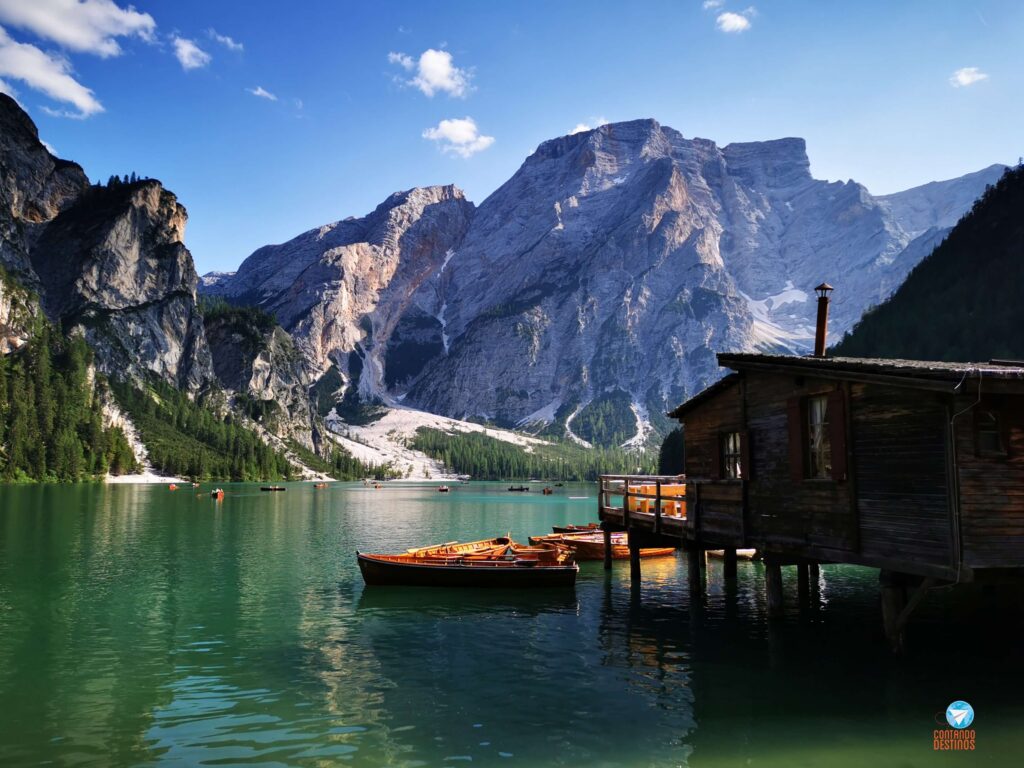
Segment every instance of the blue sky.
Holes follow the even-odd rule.
[[[924,2],[744,2],[688,0],[645,2],[291,2],[142,1],[133,6],[111,0],[0,0],[0,87],[14,92],[58,154],[81,163],[92,180],[133,171],[163,180],[190,210],[187,241],[200,270],[231,269],[260,244],[284,241],[311,227],[371,210],[392,191],[420,185],[456,183],[478,204],[517,169],[539,143],[583,124],[651,117],[684,133],[725,143],[793,136],[806,137],[815,177],[859,181],[878,194],[961,174],[1024,154],[1024,59],[1019,52],[1024,3],[935,0]]]

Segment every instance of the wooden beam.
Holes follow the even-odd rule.
[[[737,577],[737,552],[735,548],[726,548],[724,551],[724,569],[723,567],[724,578],[728,580],[735,580]]]
[[[782,616],[783,612],[783,597],[781,567],[777,563],[769,562],[765,564],[765,583],[766,589],[768,614],[769,618],[777,618]]]
[[[641,578],[640,544],[630,535],[628,549],[629,549],[630,571],[631,580],[634,585],[639,585]]]
[[[798,598],[801,605],[806,605],[809,599],[810,589],[809,567],[806,563],[797,564],[798,582]]]
[[[612,543],[611,532],[609,529],[605,528],[603,532],[604,548],[604,553],[603,557],[604,561],[604,570],[609,571],[612,569]]]

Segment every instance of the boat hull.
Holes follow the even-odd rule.
[[[538,564],[534,561],[525,561],[501,563],[451,564],[389,560],[357,552],[359,568],[367,586],[410,586],[476,588],[570,588],[574,586],[578,569],[577,564],[551,566]]]

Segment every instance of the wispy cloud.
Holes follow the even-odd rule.
[[[4,29],[0,26],[0,76],[18,80],[56,100],[73,106],[78,112],[56,110],[44,108],[50,114],[68,117],[86,117],[103,111],[103,106],[96,98],[92,90],[83,85],[73,77],[70,63],[66,58],[45,52],[33,45],[14,41]]]
[[[266,90],[261,86],[257,86],[254,88],[247,88],[246,91],[255,96],[261,98],[271,101],[277,101],[278,97],[274,94]]]
[[[188,71],[204,67],[208,65],[212,59],[211,55],[202,49],[192,40],[178,36],[173,36],[172,41],[175,55],[184,70]]]
[[[592,117],[587,123],[579,122],[570,130],[569,135],[573,135],[591,130],[606,124],[610,121],[602,116],[600,117]]]
[[[467,158],[490,147],[496,140],[491,136],[481,135],[475,121],[470,117],[459,119],[442,119],[438,125],[423,132],[423,138],[437,142],[443,152],[455,154]]]
[[[989,75],[983,72],[977,67],[965,67],[955,71],[949,79],[950,85],[955,88],[968,87],[978,82],[988,79]]]
[[[229,50],[236,52],[242,52],[244,49],[244,45],[229,36],[220,34],[214,28],[210,28],[206,31],[209,37]]]
[[[753,7],[741,13],[729,12],[722,12],[716,19],[716,25],[719,30],[725,33],[740,33],[750,29],[751,25],[750,16],[753,15]]]
[[[400,65],[405,70],[410,71],[415,67],[415,63],[412,57],[407,54],[396,52],[389,52],[388,59],[389,63]]]
[[[450,52],[444,50],[428,49],[421,54],[417,61],[407,54],[399,52],[388,53],[388,61],[401,67],[408,72],[416,72],[412,78],[404,82],[415,87],[427,96],[432,97],[439,92],[444,92],[453,97],[463,97],[469,92],[471,75],[469,71],[455,66]]]
[[[0,23],[27,30],[40,38],[49,40],[71,51],[92,53],[104,57],[118,56],[122,51],[116,37],[135,36],[148,41],[153,39],[156,23],[150,14],[137,11],[132,7],[121,8],[112,0],[0,0]]]
[[[704,10],[712,10],[720,8],[724,5],[724,0],[705,0],[702,5]]]

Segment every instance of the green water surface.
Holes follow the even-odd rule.
[[[600,563],[583,563],[575,591],[493,592],[363,587],[353,554],[510,533],[522,540],[555,524],[596,519],[595,487],[587,485],[560,487],[554,496],[506,493],[506,484],[467,484],[440,495],[430,486],[338,484],[324,490],[292,483],[284,494],[260,493],[256,486],[229,485],[222,504],[187,489],[171,492],[162,486],[48,486],[0,488],[0,766],[47,765],[660,766],[1014,766],[1024,764],[1024,611],[1015,595],[974,589],[930,597],[911,625],[909,658],[893,659],[880,634],[875,571],[827,565],[811,605],[798,606],[794,573],[786,572],[787,617],[778,623],[765,620],[762,565],[741,561],[737,584],[725,585],[718,561],[710,563],[705,597],[690,600],[684,555],[645,561],[643,585],[632,591],[625,562],[606,575]],[[958,698],[974,705],[978,749],[968,754],[934,753],[931,734],[947,705]]]

